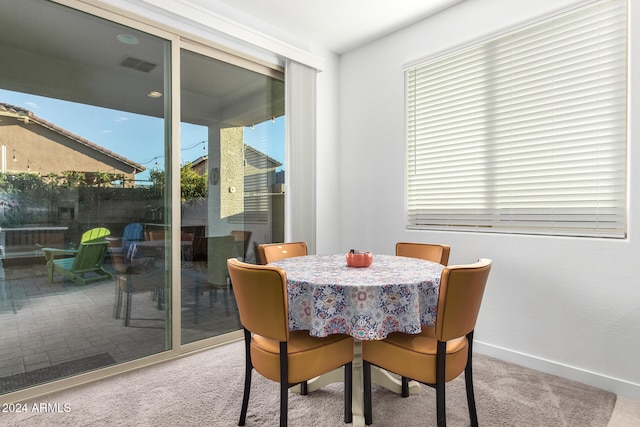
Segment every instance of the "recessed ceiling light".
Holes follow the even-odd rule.
[[[127,34],[118,34],[117,36],[116,34],[116,39],[120,42],[124,44],[131,45],[135,45],[139,43],[139,40],[135,36]]]
[[[153,98],[158,98],[162,97],[163,94],[161,92],[155,91],[153,91],[148,93],[148,97]]]

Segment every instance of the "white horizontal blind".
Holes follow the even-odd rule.
[[[406,70],[408,155],[407,186],[408,228],[469,230],[558,235],[624,237],[626,233],[627,61],[627,35],[626,0],[612,0],[589,6],[498,38],[478,46]]]

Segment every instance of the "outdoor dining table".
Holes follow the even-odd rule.
[[[165,240],[143,240],[145,241],[132,242],[129,256],[132,258],[141,257],[154,257],[162,260],[165,256],[165,250],[166,244]],[[193,242],[190,240],[181,240],[180,243],[182,260],[189,261],[193,260]]]
[[[289,330],[308,330],[311,336],[324,337],[333,334],[348,334],[356,338],[353,372],[354,389],[353,400],[353,425],[364,425],[361,385],[362,369],[360,342],[364,340],[377,340],[386,338],[392,332],[419,334],[423,325],[434,325],[436,316],[440,278],[444,266],[434,262],[414,258],[374,254],[370,267],[358,268],[347,266],[345,255],[310,255],[283,259],[269,264],[284,269],[286,273],[289,305]],[[375,368],[372,372],[372,380],[397,393],[401,392],[401,382],[384,371]],[[309,382],[308,391],[316,390],[330,383],[342,381],[342,375],[338,370]],[[420,385],[412,382],[409,391],[415,393]]]

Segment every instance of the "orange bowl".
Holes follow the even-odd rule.
[[[372,264],[373,256],[371,252],[350,253],[351,252],[347,254],[346,259],[347,265],[350,267],[361,268],[368,267]]]

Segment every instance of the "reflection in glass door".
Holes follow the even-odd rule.
[[[281,72],[254,67],[250,70],[189,50],[180,52],[180,172],[171,173],[173,142],[167,130],[172,128],[169,39],[191,46],[173,35],[158,36],[44,0],[21,0],[18,8],[11,2],[0,2],[0,58],[0,329],[3,333],[0,354],[0,396],[100,368],[163,353],[155,358],[172,357],[165,350],[240,329],[232,288],[226,273],[226,258],[234,257],[255,263],[255,245],[284,239],[284,86]],[[172,176],[181,178],[180,212],[169,210],[178,204],[171,200]],[[181,232],[171,232],[171,219],[180,218]],[[180,318],[179,333],[171,327]],[[82,264],[86,254],[92,262]],[[179,306],[181,315],[170,310]]]
[[[260,243],[282,240],[284,227],[284,83],[281,76],[267,75],[187,50],[181,50],[181,200],[181,215],[182,343],[187,343],[241,329],[225,261],[232,257],[255,263],[255,246]]]
[[[165,163],[166,96],[167,40],[47,1],[0,2],[0,26],[4,34],[0,41],[0,158],[0,329],[3,335],[0,356],[0,395],[88,371],[162,352],[170,348],[170,314],[166,303],[165,256],[156,237],[167,229],[165,186],[151,174],[155,163]]]

